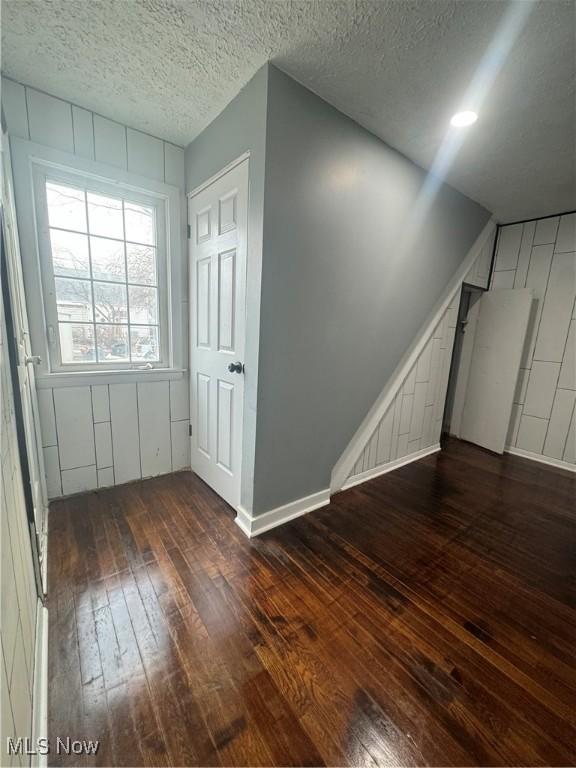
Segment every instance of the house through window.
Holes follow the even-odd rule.
[[[82,185],[46,175],[37,191],[39,214],[39,228],[47,322],[52,368],[71,370],[159,367],[166,364],[168,354],[166,304],[161,294],[166,284],[166,241],[163,201],[117,189],[110,191],[99,184],[91,185],[88,179]]]

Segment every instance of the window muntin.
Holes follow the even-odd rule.
[[[43,181],[45,223],[46,244],[43,268],[48,289],[47,315],[57,359],[52,355],[51,370],[108,370],[149,367],[165,367],[169,361],[168,339],[165,208],[164,201],[138,193],[109,191],[90,184],[46,175]]]

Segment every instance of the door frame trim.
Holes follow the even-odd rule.
[[[246,151],[196,187],[185,195],[188,201],[203,191],[213,183],[250,157],[250,151]]]
[[[191,469],[194,473],[192,462],[192,442],[197,425],[195,403],[192,396],[192,370],[194,354],[193,348],[195,307],[195,291],[193,283],[195,272],[192,268],[192,252],[193,242],[190,236],[190,206],[193,199],[228,173],[246,162],[247,166],[246,175],[246,227],[244,277],[244,302],[241,310],[244,314],[244,347],[246,351],[247,317],[247,297],[248,275],[249,246],[250,236],[249,230],[250,220],[250,151],[246,151],[203,182],[186,195],[186,219],[188,226],[188,236],[186,252],[188,271],[188,348],[189,356],[188,367],[189,413],[191,462]],[[244,388],[242,402],[242,433],[240,442],[239,469],[239,485],[238,500],[236,504],[230,506],[237,511],[242,508],[244,439],[244,433],[246,405],[246,384],[244,380]]]

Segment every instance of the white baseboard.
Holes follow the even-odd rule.
[[[440,451],[441,447],[438,443],[408,455],[365,471],[357,475],[349,477],[343,485],[342,490],[350,488],[374,478],[387,473],[432,454]]]
[[[34,673],[33,679],[32,724],[32,745],[42,744],[39,740],[48,738],[48,610],[38,601],[36,628]],[[35,754],[31,757],[31,768],[46,768],[48,759],[47,755]]]
[[[254,537],[328,504],[330,500],[330,490],[326,489],[294,501],[254,517],[242,507],[238,507],[237,516],[235,521],[248,538]]]
[[[571,472],[576,474],[576,465],[565,461],[549,457],[531,452],[511,446],[505,446],[505,452],[524,458]]]

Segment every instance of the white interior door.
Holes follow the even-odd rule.
[[[487,291],[478,303],[478,311],[460,432],[462,439],[472,442],[498,453],[503,452],[511,416],[514,394],[533,301],[532,292],[528,289]]]
[[[46,514],[48,506],[44,468],[40,422],[34,368],[39,359],[33,356],[28,324],[13,192],[8,138],[2,135],[2,200],[4,240],[8,278],[8,285],[18,360],[17,369],[27,456],[36,531],[38,538],[38,548],[43,577],[45,578],[46,533]]]
[[[189,252],[191,322],[190,326],[191,420],[191,465],[193,470],[235,509],[240,504],[240,485],[244,387],[245,304],[248,179],[248,160],[244,160],[189,199],[189,217],[190,229]]]

